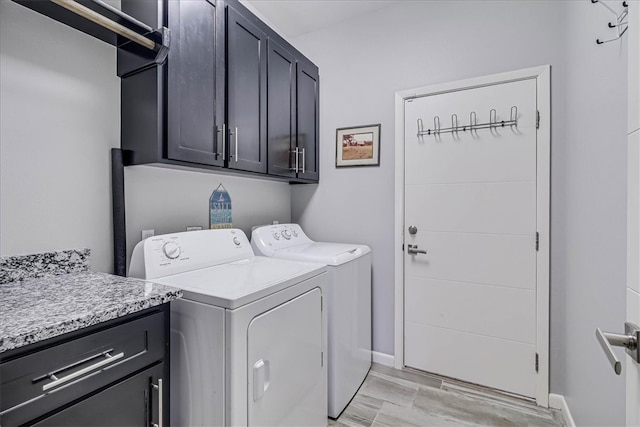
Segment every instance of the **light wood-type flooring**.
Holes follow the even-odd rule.
[[[347,426],[366,427],[427,426],[564,426],[562,414],[557,410],[537,407],[533,402],[491,391],[482,387],[462,383],[412,370],[398,370],[382,365],[374,363],[366,379],[357,394],[337,420],[329,420],[329,426],[343,427]]]

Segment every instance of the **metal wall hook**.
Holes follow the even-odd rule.
[[[510,121],[514,123],[511,123],[510,125],[511,127],[516,126],[517,128],[517,121],[518,111],[517,106],[512,106],[510,112]]]
[[[628,29],[628,24],[620,33],[617,37],[611,39],[605,40],[596,39],[596,43],[599,45],[607,43],[620,39],[625,34]]]
[[[490,124],[494,124],[497,123],[497,114],[496,109],[491,109],[489,113],[489,122]]]
[[[478,126],[477,125],[477,115],[475,111],[472,111],[470,114],[469,128],[470,132],[473,132],[474,127]]]
[[[628,17],[628,1],[622,1],[623,10],[619,13],[605,3],[598,0],[591,0],[592,4],[598,3],[599,4],[606,8],[609,12],[615,16],[614,20],[608,22],[608,28],[612,29],[616,29],[616,37],[610,39],[604,40],[597,38],[595,43],[599,45],[614,41],[620,39],[626,32],[628,28],[628,22],[623,21]]]
[[[460,127],[465,133],[468,127],[470,132],[481,129],[492,129],[498,127],[503,127],[508,126],[517,128],[518,112],[517,106],[512,106],[510,110],[510,120],[505,120],[497,121],[497,109],[491,109],[489,115],[489,122],[477,124],[477,115],[475,111],[470,112],[469,117],[469,125],[460,125],[458,117],[455,113],[451,115],[451,127],[445,128],[441,128],[439,116],[434,116],[433,120],[434,124],[434,130],[429,129],[424,130],[422,119],[417,119],[417,136],[419,137],[426,134],[429,135],[439,135],[442,133],[454,133],[459,134]]]
[[[458,133],[458,120],[457,113],[456,115],[455,113],[451,115],[451,126],[452,132]]]

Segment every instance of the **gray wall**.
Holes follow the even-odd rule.
[[[293,39],[297,46],[319,65],[321,74],[321,183],[318,187],[302,186],[292,188],[292,218],[301,223],[313,237],[328,240],[364,242],[373,248],[374,350],[393,355],[394,293],[393,285],[394,141],[394,95],[395,91],[546,64],[553,65],[554,107],[562,101],[562,44],[563,28],[561,3],[553,1],[471,1],[464,2],[446,1],[404,2],[371,14],[347,25],[343,24]],[[347,169],[335,169],[335,128],[371,123],[381,123],[381,146],[380,167]],[[562,109],[554,109],[554,120],[561,121]],[[554,140],[560,139],[559,127],[554,127]],[[337,210],[339,214],[330,215],[327,209]],[[554,157],[560,156],[555,146]]]
[[[201,226],[206,229],[209,225],[209,198],[218,185],[222,184],[231,196],[233,227],[242,229],[250,239],[251,226],[271,223],[275,220],[285,223],[290,221],[290,192],[288,183],[259,179],[192,171],[176,170],[150,166],[133,166],[125,169],[125,194],[127,210],[127,237],[128,261],[135,244],[141,240],[141,230],[154,229],[157,234],[185,231],[186,226]]]
[[[323,240],[363,242],[373,247],[374,350],[393,355],[394,284],[393,279],[394,92],[401,90],[545,64],[552,64],[551,327],[551,392],[566,395],[578,425],[612,425],[624,423],[624,380],[613,375],[593,336],[596,326],[620,331],[624,320],[624,292],[626,224],[625,92],[624,55],[619,43],[597,47],[594,38],[607,34],[605,9],[586,1],[450,1],[402,2],[358,19],[295,38],[294,44],[319,65],[321,74],[321,183],[317,186],[292,187],[292,219],[301,223],[313,238]],[[382,123],[381,164],[379,168],[335,169],[335,128],[370,123]]]
[[[112,272],[112,236],[110,170],[110,148],[120,145],[120,82],[116,75],[115,48],[8,0],[0,0],[0,256],[82,247],[92,248],[92,270]],[[290,191],[287,183],[200,172],[170,170],[151,167],[131,167],[125,171],[129,255],[140,237],[140,230],[150,228],[159,233],[182,231],[186,225],[208,225],[208,196],[222,182],[232,196],[234,224],[249,233],[251,226],[277,220],[285,222],[290,220]]]
[[[88,247],[92,249],[92,269],[110,272],[112,263],[111,211],[109,149],[119,146],[120,108],[119,81],[115,73],[115,48],[51,20],[12,1],[0,0],[0,252],[2,256],[71,248]]]
[[[627,116],[626,85],[626,41],[597,46],[593,39],[612,35],[605,27],[611,17],[603,7],[585,2],[568,1],[566,17],[566,62],[567,66],[565,118],[564,158],[558,159],[556,170],[564,175],[566,184],[561,207],[554,211],[563,216],[553,229],[554,237],[562,240],[565,255],[562,263],[564,282],[553,282],[554,288],[565,291],[563,308],[552,313],[561,320],[554,323],[554,332],[563,327],[561,349],[565,364],[561,372],[564,382],[560,390],[564,393],[578,425],[603,425],[624,424],[625,404],[624,374],[619,377],[614,374],[594,336],[595,327],[622,333],[625,319],[626,247],[626,120]],[[616,351],[620,359],[629,362],[623,351]],[[609,2],[611,6],[618,8],[620,3]]]

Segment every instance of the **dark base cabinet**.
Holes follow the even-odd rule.
[[[114,385],[105,390],[41,420],[31,425],[34,426],[75,426],[79,427],[92,426],[110,427],[117,426],[151,426],[152,424],[163,425],[159,419],[160,406],[158,389],[154,387],[163,376],[163,365],[159,364]]]
[[[151,164],[156,163],[250,174],[256,177],[270,177],[298,183],[318,182],[319,114],[318,68],[236,0],[206,0],[158,1],[121,0],[122,11],[135,18],[168,27],[171,32],[171,42],[167,61],[160,65],[149,63],[148,59],[127,48],[118,48],[118,74],[121,78],[121,148],[130,151],[130,164]]]
[[[35,344],[0,354],[0,426],[136,426],[169,425],[169,312],[166,304],[151,309]]]

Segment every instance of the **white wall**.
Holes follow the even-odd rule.
[[[594,337],[595,326],[621,331],[624,319],[626,176],[624,53],[618,43],[597,47],[594,38],[607,34],[606,23],[610,18],[601,6],[585,1],[467,1],[398,2],[392,7],[294,39],[295,45],[321,67],[321,183],[317,186],[292,187],[292,220],[300,222],[312,238],[321,240],[363,242],[373,247],[373,276],[374,350],[393,354],[393,273],[394,91],[546,64],[552,64],[551,337],[550,350],[551,392],[566,395],[578,424],[611,425],[624,423],[624,381],[614,376]],[[382,123],[381,164],[379,168],[335,169],[335,128],[370,123]]]
[[[626,256],[626,210],[627,156],[626,135],[627,109],[626,40],[597,46],[594,39],[614,35],[606,27],[611,16],[602,6],[584,2],[568,1],[566,19],[566,61],[567,65],[565,126],[566,134],[564,141],[566,155],[559,166],[566,178],[566,188],[561,213],[563,217],[561,225],[565,248],[564,271],[565,306],[562,312],[553,314],[562,317],[564,341],[562,348],[565,361],[563,390],[577,425],[623,425],[625,421],[624,375],[616,376],[595,338],[595,327],[622,334],[625,320]],[[617,349],[618,358],[633,364],[621,349]],[[620,10],[621,2],[607,2],[613,7]]]
[[[110,148],[120,146],[120,83],[117,77],[115,48],[8,0],[0,0],[0,256],[71,248],[86,247],[92,248],[92,270],[113,272],[110,170]],[[290,219],[290,191],[287,183],[203,172],[181,171],[142,166],[125,168],[128,237],[127,244],[129,255],[140,237],[140,230],[150,228],[159,233],[183,231],[187,225],[208,226],[208,196],[222,182],[232,196],[234,225],[249,233],[251,226],[277,220],[287,223]]]
[[[250,239],[251,226],[269,224],[276,220],[282,223],[290,222],[290,192],[288,183],[251,178],[202,172],[169,169],[151,166],[133,166],[125,168],[125,192],[127,215],[126,219],[128,260],[135,245],[141,238],[141,230],[154,229],[157,234],[185,231],[186,226],[201,226],[206,230],[209,226],[209,197],[221,183],[229,193],[232,201],[232,213],[233,227],[242,229]]]
[[[0,256],[85,247],[92,249],[92,269],[99,271],[111,271],[112,260],[110,169],[110,148],[119,146],[120,109],[119,81],[115,73],[115,48],[47,18],[12,1],[0,0]]]

